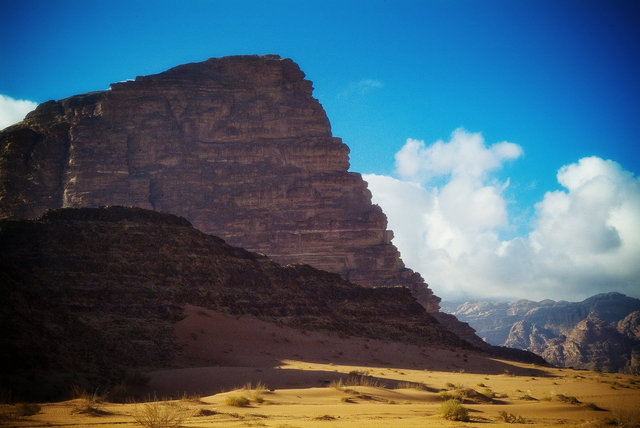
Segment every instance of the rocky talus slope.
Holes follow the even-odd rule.
[[[179,353],[171,326],[183,317],[184,304],[191,304],[232,314],[249,314],[267,321],[300,329],[322,331],[344,337],[356,336],[443,347],[472,348],[436,321],[415,299],[406,287],[364,287],[348,282],[340,276],[300,264],[282,266],[263,255],[230,246],[220,239],[195,230],[184,218],[137,208],[56,209],[35,220],[0,220],[0,388],[10,388],[15,395],[39,392],[41,398],[62,396],[71,383],[98,385],[118,383],[128,372],[155,367],[171,367]]]
[[[419,274],[405,268],[387,227],[387,219],[378,206],[371,204],[371,195],[360,174],[349,172],[348,147],[332,135],[329,121],[320,103],[312,96],[312,84],[292,60],[272,55],[224,57],[180,66],[161,73],[111,85],[110,89],[42,103],[21,122],[0,132],[0,218],[34,218],[51,208],[120,205],[152,209],[185,217],[199,230],[221,237],[232,245],[267,254],[280,263],[304,263],[341,275],[349,281],[366,286],[406,286],[428,311],[438,312],[440,299],[433,294]]]
[[[617,293],[607,293],[594,296],[581,302],[554,301],[550,300],[535,302],[524,300],[512,303],[496,302],[469,302],[449,309],[455,315],[475,328],[480,336],[486,338],[489,343],[527,350],[542,356],[546,360],[555,365],[595,370],[640,374],[640,300]]]

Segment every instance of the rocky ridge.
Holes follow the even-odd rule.
[[[469,302],[448,308],[455,316],[471,325],[489,343],[531,351],[539,355],[552,364],[585,369],[638,374],[640,370],[640,300],[617,293],[606,293],[591,297],[581,302],[573,302],[545,300],[540,302],[534,302],[526,300],[510,303],[502,302]]]
[[[236,315],[251,315],[272,323],[348,337],[355,336],[440,347],[472,348],[436,321],[404,287],[361,288],[338,275],[299,264],[283,266],[262,255],[230,246],[220,239],[195,230],[184,218],[137,208],[112,207],[99,209],[61,209],[48,212],[37,220],[0,220],[0,341],[0,385],[13,391],[14,396],[40,393],[39,399],[60,398],[71,384],[100,385],[115,384],[131,371],[172,366],[180,354],[172,329],[173,324],[183,317],[184,306],[188,304]]]
[[[155,75],[138,77],[133,81],[112,84],[110,90],[85,94],[41,104],[20,123],[0,131],[0,218],[35,218],[48,209],[66,207],[133,206],[171,213],[184,217],[203,232],[220,236],[232,245],[267,254],[279,263],[304,263],[339,274],[350,281],[365,286],[406,286],[428,311],[438,312],[440,299],[433,294],[420,275],[406,268],[391,240],[393,235],[387,228],[386,218],[379,207],[371,204],[371,195],[360,174],[349,172],[348,147],[332,135],[329,121],[321,105],[312,95],[312,84],[292,60],[271,55],[215,58],[203,62],[183,65]]]

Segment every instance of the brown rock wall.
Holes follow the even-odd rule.
[[[303,262],[341,275],[353,282],[367,286],[406,285],[429,311],[438,311],[438,301],[419,275],[405,268],[392,241],[384,213],[371,203],[371,195],[360,175],[349,171],[348,147],[332,135],[329,121],[321,105],[312,96],[312,85],[293,61],[275,56],[246,56],[215,59],[179,66],[165,72],[111,85],[109,90],[43,103],[21,123],[0,132],[0,217],[34,218],[48,208],[114,205],[137,206],[184,216],[202,231],[222,237],[231,244],[270,255],[280,263]]]

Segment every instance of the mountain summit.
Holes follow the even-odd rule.
[[[182,65],[165,72],[111,85],[110,89],[42,103],[21,122],[0,132],[0,217],[32,219],[53,208],[123,205],[156,210],[186,217],[198,230],[218,236],[235,246],[266,254],[279,263],[304,263],[339,274],[349,281],[365,286],[406,286],[429,312],[438,312],[440,299],[434,295],[420,275],[405,267],[387,229],[387,219],[379,207],[371,203],[371,194],[360,174],[349,172],[348,147],[332,135],[326,112],[312,94],[312,84],[292,60],[268,55],[223,57]]]

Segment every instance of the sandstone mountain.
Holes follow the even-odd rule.
[[[200,231],[219,236],[233,245],[269,255],[279,263],[305,263],[343,276],[346,280],[365,286],[406,286],[429,312],[438,312],[440,299],[433,294],[420,275],[405,267],[387,229],[387,219],[379,207],[372,204],[369,189],[358,173],[349,172],[348,147],[332,135],[329,121],[320,103],[312,97],[312,84],[292,60],[272,55],[227,57],[179,66],[162,73],[110,85],[110,89],[42,103],[21,122],[0,132],[0,218],[34,218],[51,208],[115,205],[134,206],[185,216]]]
[[[594,296],[581,302],[573,302],[545,300],[540,302],[535,302],[524,300],[512,303],[498,302],[468,302],[458,306],[446,307],[458,318],[470,324],[489,343],[528,350],[542,356],[548,362],[561,366],[607,371],[617,371],[640,374],[640,300],[617,293],[607,293]]]
[[[273,323],[346,337],[356,336],[432,346],[471,349],[470,345],[443,327],[420,305],[405,287],[362,287],[349,282],[338,275],[300,264],[281,266],[265,256],[230,246],[220,239],[195,230],[184,218],[137,208],[112,207],[99,209],[62,209],[50,211],[37,220],[0,220],[0,385],[13,391],[14,395],[39,393],[39,399],[61,398],[69,384],[101,385],[117,383],[129,372],[156,367],[171,367],[180,353],[172,329],[173,324],[182,318],[185,304],[190,304],[235,315],[248,314]]]

